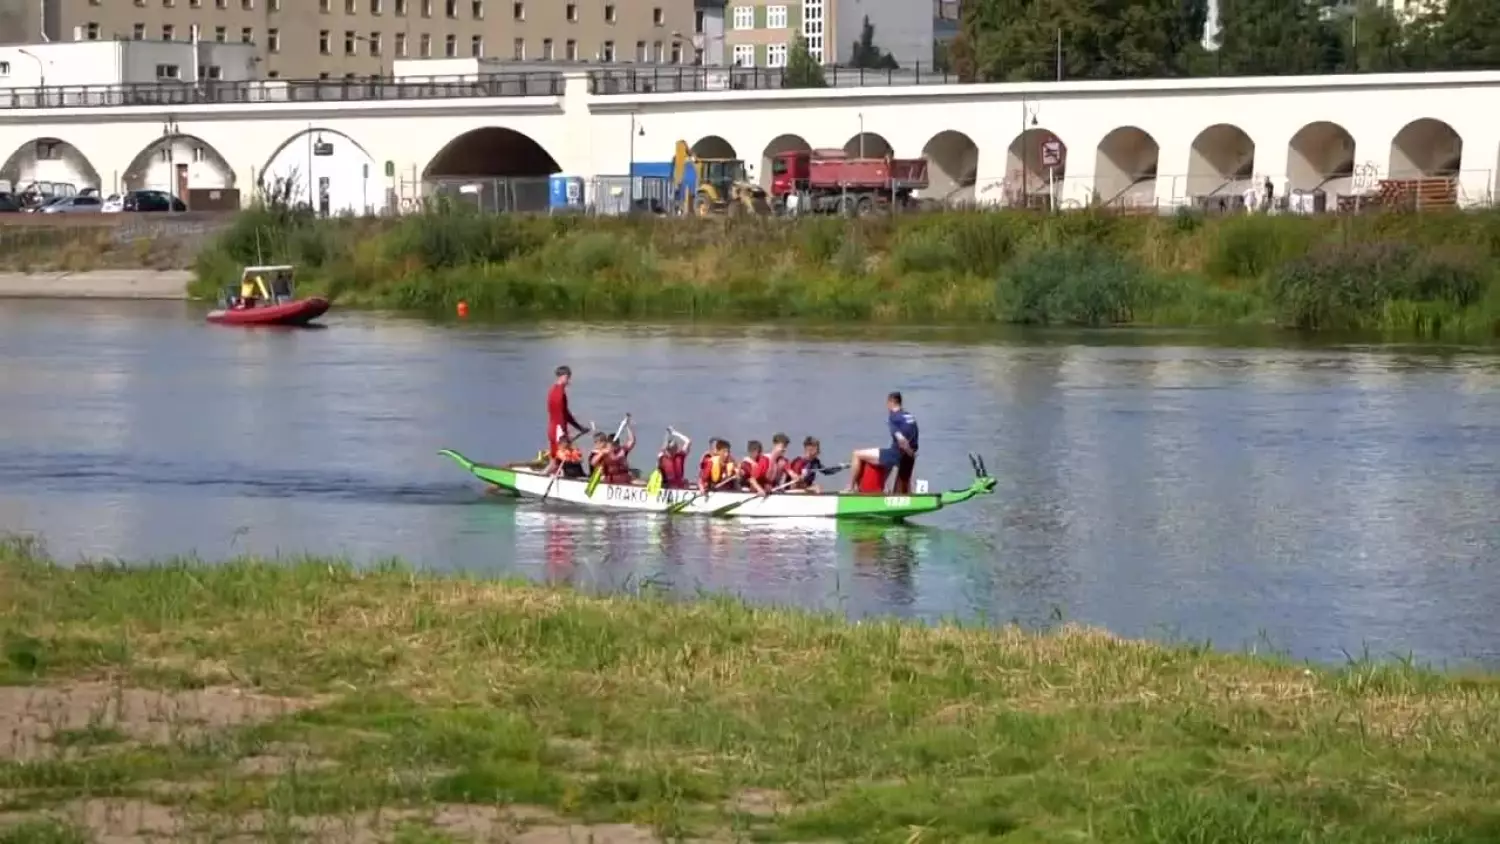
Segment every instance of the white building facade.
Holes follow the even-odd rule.
[[[298,194],[331,211],[380,212],[448,182],[485,183],[546,178],[555,172],[585,177],[626,173],[632,162],[664,161],[681,138],[703,155],[745,158],[758,181],[769,178],[769,156],[791,149],[829,147],[929,160],[932,199],[993,204],[1044,191],[1064,206],[1095,203],[1167,207],[1243,193],[1270,180],[1277,190],[1323,191],[1330,195],[1364,193],[1385,177],[1455,179],[1461,204],[1486,203],[1495,192],[1500,160],[1500,120],[1477,104],[1500,92],[1500,72],[983,85],[925,85],[644,93],[640,77],[619,85],[586,71],[494,75],[479,65],[446,79],[405,78],[391,82],[235,82],[178,100],[159,92],[143,100],[114,92],[79,104],[0,97],[0,179],[69,181],[110,190],[186,179],[189,188],[238,186],[246,198],[267,177],[297,186]]]

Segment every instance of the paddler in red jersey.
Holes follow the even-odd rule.
[[[616,441],[614,436],[600,432],[595,435],[595,447],[590,456],[590,469],[601,468],[601,480],[605,483],[613,485],[630,485],[634,479],[629,466],[629,455],[636,443],[635,435],[627,414],[623,441]]]
[[[778,432],[772,437],[772,449],[766,457],[768,464],[764,479],[769,491],[776,491],[780,490],[795,478],[791,468],[791,462],[787,455],[790,441],[786,434]]]
[[[768,476],[771,464],[769,458],[764,452],[761,442],[757,440],[750,440],[747,444],[747,456],[740,464],[740,477],[745,490],[763,496],[769,494],[771,487],[768,481]]]
[[[700,462],[699,479],[698,487],[700,492],[705,493],[724,485],[731,479],[737,477],[737,465],[731,453],[729,443],[721,438],[716,438],[711,441],[710,450],[705,454]]]
[[[566,391],[571,379],[571,369],[565,365],[556,367],[555,380],[547,395],[549,474],[558,470],[558,445],[565,439],[570,438],[568,427],[574,428],[580,434],[590,429],[577,421],[570,412]]]
[[[687,487],[686,470],[686,460],[692,442],[690,438],[668,426],[667,433],[667,440],[658,456],[657,470],[661,472],[663,488],[680,489]]]
[[[791,487],[793,490],[817,493],[821,491],[816,482],[817,474],[823,467],[820,457],[820,442],[816,437],[809,436],[804,439],[804,454],[790,462],[790,471],[795,479]]]

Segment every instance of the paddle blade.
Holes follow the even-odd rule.
[[[659,493],[661,489],[663,481],[663,476],[660,470],[658,469],[652,472],[649,477],[646,486],[646,494],[653,497]]]
[[[595,491],[602,477],[602,468],[596,467],[592,472],[586,487],[586,496],[591,498]]]

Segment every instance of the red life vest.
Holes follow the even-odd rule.
[[[685,467],[686,455],[680,451],[675,453],[663,452],[659,455],[658,468],[662,475],[662,483],[664,487],[673,488],[679,488],[685,486]]]
[[[765,485],[771,466],[769,457],[763,454],[756,458],[747,457],[741,463],[741,476],[743,481],[747,482],[752,478]]]

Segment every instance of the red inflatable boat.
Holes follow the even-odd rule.
[[[325,313],[330,307],[329,301],[322,297],[294,298],[294,267],[287,265],[245,267],[243,271],[239,287],[223,291],[220,300],[219,307],[207,314],[207,320],[212,323],[236,325],[305,326]]]
[[[303,326],[323,315],[329,308],[329,302],[321,297],[310,297],[272,305],[260,305],[243,308],[222,308],[211,311],[207,314],[207,320],[214,323],[238,325],[260,325]]]

